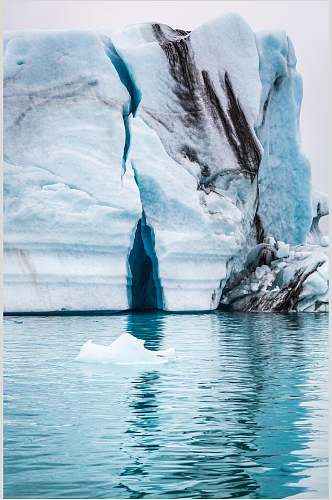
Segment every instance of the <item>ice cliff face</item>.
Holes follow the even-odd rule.
[[[6,311],[46,311],[65,310],[122,309],[127,307],[128,254],[133,242],[135,228],[141,213],[139,194],[130,165],[125,177],[121,175],[126,139],[124,121],[129,112],[130,99],[98,37],[92,33],[12,33],[8,38],[5,55],[5,79],[4,88],[5,110],[5,183],[4,187],[5,209],[5,267]]]
[[[249,250],[268,235],[292,244],[301,244],[315,232],[318,213],[311,201],[310,165],[300,152],[298,125],[301,100],[301,79],[295,70],[296,61],[290,41],[283,33],[255,35],[239,16],[228,15],[190,32],[150,23],[131,27],[120,33],[64,32],[8,33],[5,43],[5,311],[12,312],[118,310],[156,307],[167,310],[207,310],[217,308],[227,281],[227,294],[232,277],[243,268]]]

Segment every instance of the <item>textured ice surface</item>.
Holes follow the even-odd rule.
[[[220,299],[220,280],[226,277],[226,261],[237,249],[236,231],[241,222],[241,214],[238,208],[227,199],[211,193],[209,200],[210,204],[215,201],[214,215],[210,216],[208,207],[201,204],[204,193],[197,190],[197,184],[193,176],[183,169],[166,154],[157,134],[137,117],[133,125],[132,164],[140,194],[147,224],[154,230],[154,247],[158,260],[158,283],[162,290],[162,307],[167,310],[210,309],[217,307]]]
[[[249,128],[242,133],[253,133],[252,141],[255,142],[254,125],[258,117],[261,91],[261,83],[259,73],[259,61],[254,34],[246,23],[238,15],[227,15],[204,25],[190,33],[178,30],[171,30],[168,26],[157,24],[147,24],[131,27],[121,33],[111,35],[112,41],[128,68],[136,86],[140,91],[140,102],[137,113],[158,135],[168,155],[195,176],[198,182],[204,182],[225,169],[238,169],[241,152],[246,158],[247,168],[257,169],[255,154],[259,156],[260,144],[256,145],[258,151],[253,151],[251,156],[240,150],[250,146],[241,143],[244,139],[236,128],[239,124],[234,114],[239,110],[233,108],[234,120],[227,113],[227,107],[231,105],[230,98],[231,88],[238,103],[244,111],[246,122],[241,125]],[[234,137],[234,145],[229,139],[225,130],[226,126]]]
[[[155,351],[150,351],[144,347],[145,341],[137,338],[125,332],[108,346],[100,345],[96,344],[89,340],[83,345],[76,359],[78,361],[88,363],[115,364],[121,365],[162,364],[168,362],[170,358],[174,357],[175,352],[173,348],[169,348],[165,350]]]
[[[5,263],[6,311],[32,311],[122,309],[128,308],[128,254],[136,224],[141,212],[139,193],[129,166],[125,179],[121,177],[125,135],[123,116],[129,105],[129,94],[121,82],[98,37],[94,33],[80,32],[37,32],[11,35],[5,53],[5,81],[4,85],[5,115],[4,131],[5,151],[4,193],[5,203]]]
[[[132,26],[119,33],[95,32],[10,32],[5,39],[4,101],[5,105],[4,191],[5,205],[5,312],[26,312],[113,310],[157,308],[168,310],[208,310],[217,308],[226,282],[243,268],[248,253],[254,254],[266,235],[270,235],[270,256],[285,260],[292,244],[314,243],[311,253],[328,242],[319,234],[319,220],[326,208],[326,202],[312,202],[309,163],[301,153],[298,124],[302,93],[302,86],[292,45],[284,32],[255,35],[245,21],[236,15],[226,15],[189,32],[154,23]]]
[[[325,216],[329,215],[329,202],[328,198],[326,194],[318,191],[313,191],[312,202],[313,217],[311,226],[309,234],[307,239],[307,243],[312,244],[320,245],[326,248],[329,244],[328,237],[322,234],[320,228],[320,219]]]
[[[215,20],[190,33],[157,24],[135,26],[104,39],[106,46],[110,39],[129,70],[136,87],[140,90],[140,102],[132,122],[130,159],[138,186],[147,223],[154,232],[156,254],[158,262],[158,280],[162,293],[163,310],[207,310],[216,308],[219,302],[223,283],[227,275],[227,261],[242,249],[252,231],[252,222],[256,206],[257,184],[255,178],[262,149],[256,137],[254,125],[258,117],[261,87],[258,68],[259,62],[254,33],[239,16],[231,15]]]
[[[222,306],[232,310],[249,311],[276,311],[281,312],[298,311],[315,312],[328,310],[329,292],[329,268],[328,253],[322,247],[310,245],[289,246],[279,240],[276,244],[265,242],[253,248],[248,256],[244,269],[240,272],[232,275],[224,290],[222,301]]]
[[[271,234],[276,238],[292,244],[299,244],[304,242],[311,225],[312,220],[310,164],[300,151],[299,117],[302,98],[302,80],[296,69],[296,59],[293,46],[285,32],[259,33],[256,37],[260,60],[260,75],[262,84],[260,121],[257,128],[260,141],[264,149],[264,152],[258,175],[259,183],[259,214],[266,234]]]

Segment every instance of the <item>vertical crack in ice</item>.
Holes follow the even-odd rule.
[[[138,222],[136,227],[133,245],[128,258],[128,264],[131,274],[131,282],[128,277],[128,301],[131,309],[140,310],[163,309],[163,295],[162,288],[159,276],[159,268],[158,261],[155,249],[155,238],[153,228],[147,222],[143,204],[141,190],[139,184],[137,171],[132,161],[132,167],[136,184],[141,197],[142,215]]]
[[[162,291],[159,278],[157,257],[155,250],[155,242],[153,230],[147,223],[142,203],[142,216],[137,223],[133,245],[128,258],[128,264],[131,274],[131,283],[128,276],[128,301],[131,308],[136,310],[153,309],[163,309]],[[137,86],[128,66],[122,58],[109,38],[104,37],[104,44],[106,53],[118,74],[121,81],[126,88],[130,97],[130,101],[123,109],[123,120],[125,132],[125,141],[123,153],[122,168],[122,177],[125,173],[129,150],[131,142],[130,115],[134,117],[136,113],[141,100],[141,92]],[[141,193],[137,177],[137,173],[133,167],[135,181],[141,197]]]
[[[263,226],[260,215],[259,214],[259,188],[257,188],[258,196],[257,195],[257,200],[256,209],[253,221],[253,225],[255,229],[255,235],[257,243],[259,243],[263,242],[265,235],[264,229]]]
[[[112,41],[108,38],[104,42],[107,56],[108,56],[118,74],[121,81],[126,88],[129,94],[130,98],[130,112],[135,116],[136,112],[141,100],[141,91],[136,85],[135,81],[128,66],[119,54]]]
[[[126,112],[124,108],[123,113],[123,120],[125,132],[125,141],[122,160],[122,178],[126,171],[126,167],[131,140],[131,133],[130,129],[129,114],[131,113]]]
[[[254,214],[253,223],[252,227],[253,227],[255,233],[254,236],[256,240],[257,243],[261,243],[263,242],[266,235],[265,232],[261,217],[259,212],[260,206],[260,196],[259,183],[258,174],[256,177],[256,196],[254,206],[255,213]]]
[[[142,219],[140,219],[137,224],[133,246],[129,256],[129,264],[132,276],[131,289],[131,308],[135,310],[152,309],[156,309],[157,304],[156,295],[156,288],[153,279],[152,262],[145,249],[142,234]]]
[[[131,74],[130,70],[125,62],[119,54],[110,38],[104,37],[103,41],[106,54],[112,63],[121,81],[126,88],[130,99],[128,104],[123,106],[123,120],[125,132],[125,141],[122,162],[122,177],[125,173],[129,150],[131,142],[131,136],[130,123],[129,119],[130,115],[135,116],[136,112],[141,100],[141,92],[135,83],[134,79]]]

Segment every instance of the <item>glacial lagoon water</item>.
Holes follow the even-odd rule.
[[[328,358],[328,314],[240,314],[222,313],[198,314],[167,314],[151,312],[108,316],[5,317],[4,448],[5,473],[4,480],[5,498],[236,498],[328,498],[327,384]],[[81,347],[89,339],[107,346],[124,331],[146,340],[146,347],[153,350],[174,347],[181,360],[157,366],[104,366],[80,364],[74,361]]]

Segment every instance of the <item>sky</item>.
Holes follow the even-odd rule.
[[[5,0],[3,11],[3,30],[40,29],[97,29],[120,30],[130,24],[153,21],[168,24],[175,28],[192,29],[213,18],[231,12],[239,13],[249,24],[254,31],[280,29],[286,31],[293,41],[298,59],[298,71],[302,74],[304,92],[300,122],[303,151],[312,163],[313,188],[327,192],[329,151],[328,115],[329,51],[329,6],[327,0],[250,0],[246,1],[228,0],[201,1],[181,0],[142,1],[138,0],[129,1],[69,0]]]

